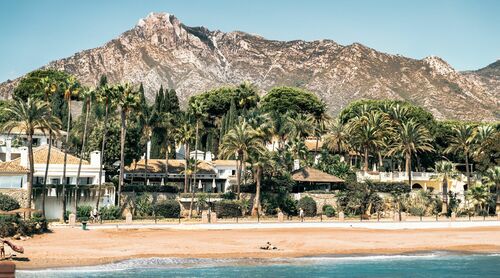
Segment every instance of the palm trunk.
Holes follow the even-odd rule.
[[[87,132],[88,122],[88,117],[90,113],[91,104],[89,99],[86,103],[86,112],[85,119],[83,136],[82,141],[82,147],[81,147],[79,163],[78,168],[76,180],[75,192],[75,196],[74,200],[75,204],[74,205],[75,213],[77,212],[78,202],[78,186],[79,188],[81,170],[83,157],[85,150]]]
[[[47,184],[48,174],[49,167],[51,154],[52,142],[52,136],[53,134],[51,129],[49,132],[49,143],[47,156],[46,163],[46,169],[45,169],[43,185],[42,190],[42,205],[41,203],[42,209],[42,217],[45,218],[46,214],[45,204],[46,194],[46,188]]]
[[[262,168],[259,166],[257,166],[256,169],[255,180],[256,178],[256,195],[255,195],[253,207],[252,212],[252,216],[259,215],[260,215],[261,210],[260,199],[261,184]]]
[[[378,152],[379,166],[379,172],[380,170],[380,169],[383,165],[383,161],[382,157],[381,152]]]
[[[126,115],[127,111],[122,108],[121,111],[121,125],[120,146],[120,167],[119,180],[117,196],[117,203],[116,201],[117,206],[121,207],[120,198],[121,200],[121,191],[124,181],[124,166],[125,152],[124,154],[125,149],[126,127],[127,122],[126,119]]]
[[[147,185],[148,173],[148,151],[149,137],[146,143],[145,161],[145,170],[144,185]]]
[[[105,111],[104,127],[103,129],[102,140],[100,158],[99,179],[98,184],[98,188],[96,196],[97,197],[95,210],[96,208],[97,212],[99,210],[100,196],[102,184],[102,180],[103,164],[105,147],[107,131],[108,113],[109,108],[108,101],[106,98]]]
[[[241,199],[240,198],[241,179],[241,174],[243,170],[244,156],[243,152],[242,154],[241,152],[239,156],[240,157],[239,166],[237,170],[237,200]]]
[[[167,132],[167,140],[166,151],[165,158],[166,162],[165,169],[165,185],[167,185],[168,181],[168,170],[169,154],[169,150],[168,129]]]
[[[33,135],[31,131],[30,130],[30,134],[28,134],[28,150],[29,170],[27,182],[27,197],[26,208],[31,208],[32,206],[32,199],[34,168],[33,148],[32,143],[33,139]],[[29,212],[29,217],[31,217],[31,212]]]
[[[368,162],[368,148],[365,147],[364,152],[364,171],[368,171],[369,167]]]
[[[67,156],[67,150],[69,142],[70,131],[71,117],[71,99],[69,99],[68,102],[68,108],[67,131],[64,149],[64,158],[63,167],[62,188],[62,209],[61,222],[65,222],[66,202],[66,178]]]
[[[188,169],[189,155],[189,144],[187,141],[185,144],[185,164],[184,171],[185,175],[184,180],[184,193],[187,193],[188,191],[188,178],[189,180],[187,169]]]
[[[198,142],[199,124],[197,120],[196,125],[195,145],[195,147],[194,172],[193,171],[194,179],[193,177],[192,193],[189,211],[189,218],[191,218],[192,214],[192,210],[194,201],[195,193],[196,182],[197,168],[197,158]]]
[[[469,156],[468,152],[465,152],[465,162],[466,170],[467,182],[470,189],[471,185],[472,187],[470,174],[469,161]]]
[[[408,153],[405,154],[406,158],[406,170],[408,177],[408,183],[411,189],[412,184],[411,169],[411,155]]]
[[[318,150],[319,142],[319,137],[316,137],[316,141],[315,148],[314,157],[316,158]]]

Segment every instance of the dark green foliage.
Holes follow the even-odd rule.
[[[219,218],[230,217],[238,217],[242,216],[241,206],[240,202],[236,201],[228,200],[223,200],[214,203],[214,210]]]
[[[178,218],[180,215],[180,204],[175,200],[165,200],[158,202],[154,207],[157,215],[167,218]]]
[[[91,213],[93,209],[92,206],[88,205],[77,206],[77,212],[76,217],[79,219],[84,218],[88,219],[89,218]]]
[[[10,105],[10,101],[6,100],[0,100],[0,125],[1,125],[7,121],[8,119],[9,121],[8,116],[4,110],[4,108],[8,107]]]
[[[7,195],[3,194],[0,193],[0,210],[7,211],[16,210],[14,209],[19,209],[20,207],[19,203],[13,198]]]
[[[332,175],[334,175],[342,179],[346,180],[346,182],[355,181],[356,177],[354,172],[353,172],[348,164],[340,161],[340,155],[333,155],[325,149],[322,150],[316,167],[320,170]]]
[[[121,212],[119,207],[115,206],[104,206],[100,208],[99,212],[102,220],[113,220],[120,219],[121,217]]]
[[[412,190],[411,189],[409,185],[405,183],[400,183],[380,182],[372,182],[367,185],[371,188],[370,189],[376,192],[387,193],[408,193]]]
[[[172,193],[177,193],[179,192],[179,188],[176,184],[160,185],[155,185],[133,184],[127,184],[122,187],[122,192],[151,192]]]
[[[222,198],[226,200],[235,200],[236,198],[236,193],[235,193],[231,191],[228,191],[222,194]]]
[[[305,216],[315,216],[317,212],[317,207],[316,203],[311,197],[307,196],[305,196],[300,199],[297,205],[298,209],[302,208],[304,212]]]
[[[15,215],[3,216],[0,215],[0,238],[10,237],[19,234],[25,236],[29,236],[35,234],[41,233],[47,231],[47,223],[45,219],[39,218],[34,218],[27,220],[22,220],[19,216]]]
[[[326,109],[326,105],[314,94],[298,88],[290,87],[275,87],[268,92],[263,98],[261,102],[261,108],[267,112],[275,112],[283,114],[290,112],[310,114],[316,116],[323,114]]]
[[[331,217],[335,216],[335,208],[334,210],[333,206],[327,204],[322,207],[322,210],[323,214],[327,216],[327,217]]]

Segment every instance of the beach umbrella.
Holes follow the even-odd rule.
[[[198,189],[201,189],[199,190],[203,189],[202,183],[201,180],[199,180]]]
[[[214,189],[216,188],[216,184],[215,179],[213,179],[212,186],[213,190]]]
[[[161,184],[162,186],[165,185],[164,180],[164,178],[161,179]]]

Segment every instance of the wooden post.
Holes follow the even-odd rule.
[[[15,278],[15,273],[16,267],[15,263],[11,262],[0,262],[0,278]]]

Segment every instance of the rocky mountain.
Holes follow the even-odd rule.
[[[315,93],[326,102],[331,112],[337,113],[351,101],[364,98],[371,99],[393,99],[406,100],[426,108],[440,119],[499,120],[499,87],[498,62],[478,71],[462,73],[455,70],[439,57],[430,57],[420,60],[383,53],[357,43],[344,46],[330,40],[306,41],[276,41],[242,32],[230,32],[212,31],[202,27],[190,27],[181,23],[175,16],[163,13],[153,13],[138,22],[136,26],[103,46],[77,53],[70,57],[51,62],[44,67],[63,70],[75,75],[85,84],[93,85],[104,73],[110,82],[143,82],[148,99],[152,99],[159,86],[177,89],[181,102],[185,103],[190,96],[218,86],[237,84],[244,81],[254,82],[263,92],[275,86],[285,85],[302,87]],[[0,84],[0,96],[7,99],[19,79]]]

